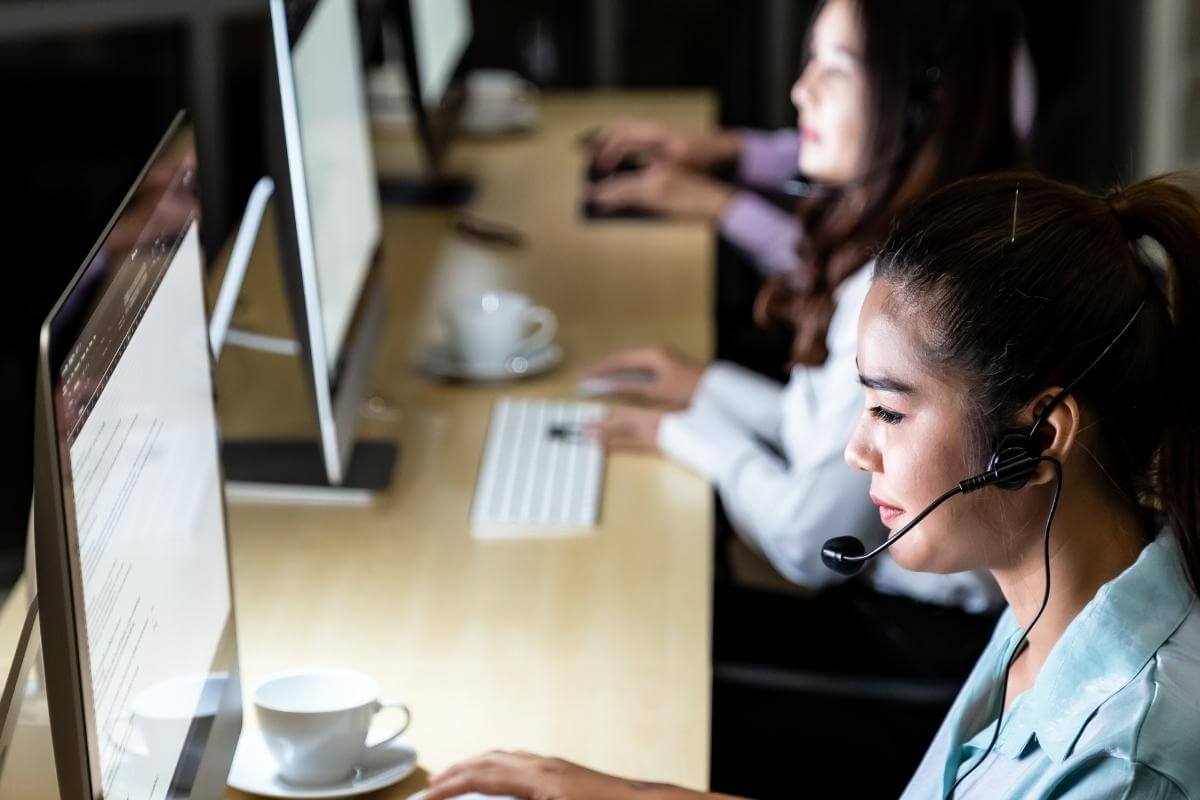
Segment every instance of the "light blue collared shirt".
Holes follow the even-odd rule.
[[[1172,535],[1163,532],[1143,550],[1133,565],[1103,587],[1070,624],[1052,650],[1032,687],[1021,694],[1003,715],[998,741],[986,760],[967,777],[955,792],[955,798],[1200,798],[1200,604],[1188,580]],[[1021,634],[1010,609],[1003,614],[989,644],[968,679],[904,793],[903,800],[939,800],[947,795],[956,778],[976,764],[992,737],[1004,667]]]

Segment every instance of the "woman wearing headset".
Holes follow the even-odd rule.
[[[1160,178],[1100,198],[1038,177],[1008,176],[963,182],[940,193],[905,222],[882,252],[860,322],[859,364],[868,408],[846,452],[849,463],[872,475],[872,495],[893,531],[961,477],[979,471],[984,453],[1027,448],[1029,478],[950,502],[890,548],[904,568],[935,572],[986,568],[995,576],[1010,606],[908,788],[908,797],[1200,797],[1200,611],[1195,593],[1200,576],[1200,430],[1192,410],[1200,384],[1200,203],[1186,191]],[[1166,275],[1146,256],[1145,239],[1163,248],[1170,268]]]
[[[783,319],[796,328],[791,377],[786,387],[727,362],[702,367],[661,348],[620,352],[593,366],[598,377],[639,369],[649,380],[613,380],[614,390],[653,406],[615,406],[595,431],[608,448],[660,450],[713,482],[736,533],[793,583],[819,590],[839,580],[819,562],[819,544],[834,530],[882,541],[883,530],[866,494],[867,480],[846,467],[841,456],[862,399],[854,365],[857,315],[870,283],[870,255],[899,213],[938,187],[965,176],[1011,166],[1021,158],[1021,146],[1013,132],[1009,99],[1014,47],[1019,35],[1019,17],[1013,4],[1004,0],[829,0],[820,6],[809,34],[807,64],[792,90],[802,140],[798,167],[811,181],[811,195],[798,209],[807,234],[799,241],[804,270],[770,280],[759,298],[763,319]],[[996,602],[995,587],[985,575],[921,576],[906,573],[884,558],[865,578],[878,591],[940,605],[982,612]]]
[[[1200,433],[1193,409],[1200,386],[1200,204],[1193,195],[1160,178],[1100,197],[1030,174],[967,179],[938,193],[910,214],[882,247],[859,322],[858,365],[867,398],[845,459],[871,478],[871,495],[890,531],[894,560],[907,569],[938,573],[987,568],[996,579],[1010,605],[906,790],[904,798],[1196,798],[1200,793]],[[428,800],[440,800],[470,790],[543,800],[712,797],[673,787],[630,782],[528,754],[495,753],[452,767],[432,779]],[[1148,257],[1147,240],[1166,254],[1166,271]],[[962,498],[944,500],[971,483],[986,485]],[[992,452],[999,454],[1000,471],[984,472]]]

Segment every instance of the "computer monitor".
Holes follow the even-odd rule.
[[[195,150],[192,132],[181,112],[41,329],[35,429],[35,544],[47,698],[60,795],[73,798],[221,798],[241,727],[241,701],[218,437],[203,287]]]
[[[469,0],[395,0],[406,59],[406,73],[411,79],[410,91],[428,158],[433,166],[438,166],[446,145],[451,138],[464,97],[462,83],[457,79],[462,61],[473,34],[473,26]]]
[[[273,60],[268,91],[268,156],[275,185],[277,230],[282,271],[296,335],[317,422],[318,442],[225,442],[226,477],[243,484],[306,487],[318,492],[322,486],[368,491],[386,488],[395,457],[395,446],[385,442],[356,442],[357,417],[367,391],[370,373],[386,317],[386,295],[379,262],[381,223],[377,181],[365,101],[359,34],[352,0],[269,0]]]
[[[473,20],[469,0],[389,0],[388,7],[400,38],[408,91],[419,141],[428,172],[424,178],[390,177],[381,182],[382,197],[389,205],[459,205],[468,202],[473,193],[473,183],[468,179],[446,175],[443,171],[443,157],[456,132],[460,115],[466,98],[463,76],[464,60],[474,32]]]

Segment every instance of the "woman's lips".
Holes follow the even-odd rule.
[[[802,141],[810,143],[818,143],[821,138],[815,131],[807,127],[801,126],[800,131],[800,136]]]
[[[890,527],[894,521],[904,513],[904,509],[893,505],[871,494],[870,496],[873,502],[878,506],[881,520],[885,526]]]

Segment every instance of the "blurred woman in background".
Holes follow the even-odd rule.
[[[609,377],[615,392],[641,401],[643,406],[617,406],[595,431],[610,449],[660,450],[713,482],[736,533],[790,581],[816,590],[838,581],[819,561],[820,544],[833,532],[856,535],[868,543],[882,541],[884,529],[867,493],[867,478],[846,467],[841,455],[857,416],[862,394],[855,365],[857,316],[870,283],[871,256],[899,214],[944,184],[969,175],[1010,167],[1022,161],[1022,144],[1014,132],[1011,107],[1013,56],[1020,38],[1020,16],[1014,4],[1003,0],[828,0],[819,7],[808,35],[806,64],[791,93],[798,112],[799,170],[808,180],[798,211],[803,231],[797,244],[801,268],[770,279],[758,299],[761,321],[783,320],[795,328],[790,379],[786,387],[727,362],[699,365],[664,347],[620,352],[593,366],[592,375]],[[885,557],[865,577],[875,590],[976,612],[993,607],[999,595],[985,574],[934,576],[906,573]]]

